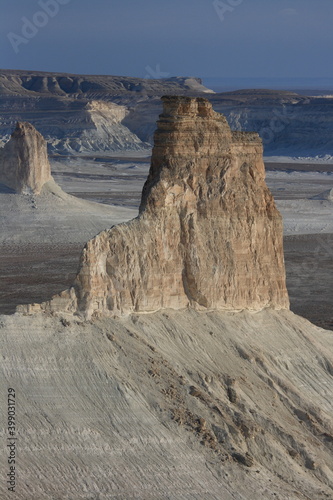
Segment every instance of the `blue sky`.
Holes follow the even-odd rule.
[[[165,76],[237,77],[333,77],[332,55],[333,51],[333,0],[215,0],[216,6],[212,0],[3,0],[0,24],[1,41],[0,68],[40,70],[90,74],[108,74],[144,77],[156,75]],[[52,15],[46,13],[47,8],[43,9],[40,4],[49,5]]]

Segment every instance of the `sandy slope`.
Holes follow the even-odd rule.
[[[129,208],[104,205],[79,199],[66,193],[52,180],[44,185],[42,192],[39,196],[10,194],[0,191],[0,244],[29,243],[51,243],[55,244],[66,243],[85,242],[102,230],[136,215],[136,211]]]
[[[165,312],[151,315],[139,315],[119,320],[101,320],[79,324],[71,317],[24,317],[20,315],[1,317],[1,401],[5,403],[7,387],[14,387],[17,395],[17,486],[15,495],[7,493],[4,481],[0,484],[1,498],[23,500],[137,499],[258,500],[278,499],[283,500],[333,498],[333,394],[332,387],[333,365],[333,335],[288,312],[264,311],[260,313],[197,313],[193,311]],[[6,454],[1,452],[1,471],[7,471]],[[1,424],[2,442],[8,437],[3,418]]]
[[[92,202],[69,195],[59,188],[54,181],[50,181],[43,189],[41,195],[37,196],[10,194],[4,187],[0,188],[0,274],[1,278],[0,295],[0,314],[12,314],[18,303],[40,302],[71,285],[76,274],[80,254],[85,243],[101,231],[126,220],[131,219],[137,215],[137,210],[126,206],[105,205]]]

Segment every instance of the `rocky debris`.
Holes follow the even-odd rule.
[[[257,133],[232,133],[224,116],[213,111],[211,104],[205,98],[163,97],[164,110],[158,122],[149,176],[143,189],[139,218],[104,231],[88,242],[82,254],[79,271],[73,287],[40,306],[31,306],[24,311],[45,310],[78,313],[88,318],[94,315],[122,315],[133,312],[149,312],[167,308],[180,309],[188,307],[197,309],[260,310],[266,307],[288,309],[289,303],[285,280],[282,233],[282,219],[266,184],[261,141]]]
[[[236,403],[237,401],[237,393],[234,387],[230,386],[227,387],[227,392],[228,398],[231,403]]]
[[[249,467],[253,467],[252,466],[254,463],[253,457],[251,457],[251,455],[247,453],[244,455],[240,453],[234,453],[233,456],[234,460],[245,466]]]
[[[20,194],[30,194],[35,195],[40,193],[42,188],[45,183],[51,180],[51,170],[47,152],[47,144],[43,137],[30,123],[22,122],[18,122],[11,138],[0,151],[0,182]]]

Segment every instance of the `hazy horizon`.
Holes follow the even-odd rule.
[[[169,0],[167,4],[150,0],[134,3],[129,0],[97,0],[92,3],[87,0],[18,0],[7,5],[0,20],[2,50],[0,56],[0,68],[7,69],[64,72],[68,73],[133,76],[143,78],[160,78],[172,76],[197,76],[203,78],[310,78],[314,75],[318,78],[333,78],[333,70],[330,62],[333,37],[333,3],[329,0],[322,0],[320,7],[310,0],[280,0],[276,4],[262,0],[208,0]]]

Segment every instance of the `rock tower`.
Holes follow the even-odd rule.
[[[87,243],[82,253],[79,270],[73,287],[39,307],[45,310],[75,312],[89,318],[94,315],[121,315],[133,312],[150,312],[165,308],[181,309],[189,307],[205,310],[215,309],[234,310],[258,310],[268,307],[279,309],[288,308],[289,303],[285,280],[282,221],[271,194],[265,183],[265,172],[262,155],[262,144],[258,134],[232,132],[224,116],[213,111],[211,104],[204,98],[162,97],[164,109],[157,124],[150,171],[143,190],[139,216],[130,222],[121,224],[101,233]]]
[[[44,184],[51,179],[51,171],[47,153],[47,144],[43,137],[30,123],[18,122],[14,131],[10,139],[0,151],[0,182],[12,189],[19,194],[39,194]]]

